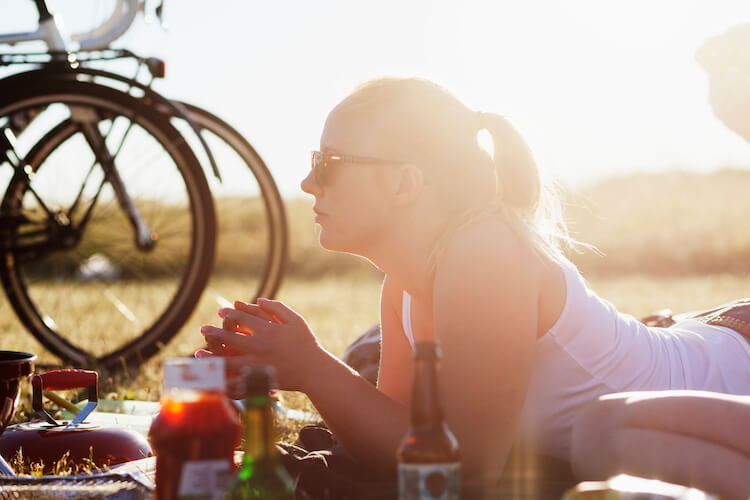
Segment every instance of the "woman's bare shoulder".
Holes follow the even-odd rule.
[[[522,271],[527,280],[531,273],[536,273],[540,260],[536,252],[510,225],[502,215],[495,213],[487,213],[476,216],[453,231],[443,243],[443,247],[436,260],[436,271],[442,267],[444,272],[456,266],[464,267],[468,264],[475,266],[487,268],[502,268],[509,272]]]

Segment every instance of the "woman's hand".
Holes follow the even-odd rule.
[[[218,311],[223,320],[221,328],[205,324],[200,331],[205,337],[208,348],[196,352],[196,357],[200,358],[212,355],[226,355],[226,366],[229,373],[240,373],[243,366],[252,365],[269,365],[275,369],[279,390],[303,390],[308,375],[326,358],[326,354],[303,318],[297,313],[281,302],[260,298],[255,305],[236,300],[233,308],[225,308]],[[233,396],[238,396],[236,380],[228,380],[228,392]]]

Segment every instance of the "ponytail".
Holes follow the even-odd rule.
[[[496,187],[495,204],[504,204],[514,209],[523,220],[528,223],[532,223],[538,207],[540,196],[540,177],[536,163],[529,148],[524,140],[507,119],[497,114],[478,112],[480,129],[487,130],[492,138],[494,151],[493,157],[496,179]]]
[[[562,251],[561,246],[573,247],[579,243],[570,238],[562,215],[562,208],[559,194],[554,185],[543,184],[539,170],[530,149],[522,137],[506,118],[497,114],[477,112],[479,119],[479,129],[487,130],[491,136],[494,150],[492,155],[496,178],[496,190],[492,206],[503,215],[518,236],[536,250],[548,256],[559,257]]]

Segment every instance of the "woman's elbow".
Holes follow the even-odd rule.
[[[615,437],[622,421],[623,415],[623,401],[619,399],[600,399],[588,403],[574,418],[571,440],[570,462],[574,475],[580,480],[598,480],[605,479],[616,473],[619,468]]]

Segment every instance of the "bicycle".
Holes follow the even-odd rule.
[[[46,53],[13,53],[0,55],[0,65],[33,64],[35,68],[0,79],[0,165],[9,164],[14,172],[0,204],[0,279],[11,304],[22,323],[45,347],[67,364],[112,369],[142,361],[153,355],[174,336],[192,313],[211,275],[217,233],[213,199],[199,153],[217,181],[223,179],[213,150],[225,148],[243,168],[245,181],[257,184],[261,225],[266,228],[265,246],[254,250],[258,277],[255,296],[273,296],[280,283],[286,258],[287,232],[283,203],[270,172],[252,146],[231,126],[199,107],[171,101],[150,88],[154,78],[161,77],[163,65],[158,60],[142,58],[126,50],[109,49],[109,43],[128,29],[142,3],[137,0],[118,0],[109,19],[94,30],[78,35],[84,51],[70,52],[44,0],[36,0],[40,29],[33,33],[0,35],[0,44],[41,38],[49,45]],[[95,63],[124,58],[138,62],[134,78],[94,68]],[[103,300],[112,304],[107,314],[87,315],[92,302]],[[144,84],[137,79],[144,65],[152,78]]]

